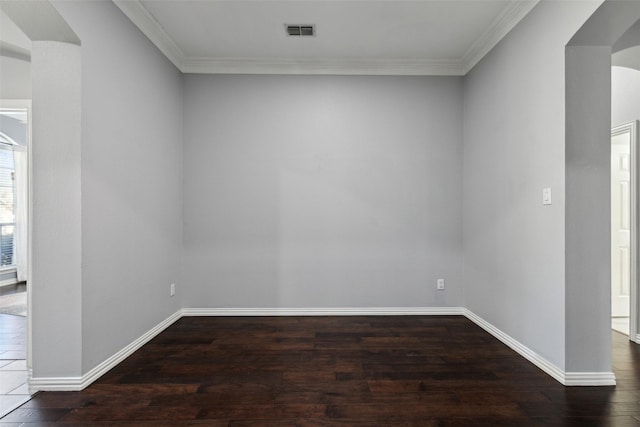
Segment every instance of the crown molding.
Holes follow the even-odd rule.
[[[184,54],[153,16],[143,5],[139,0],[113,0],[114,3],[145,35],[178,69],[182,71],[182,63],[185,57]]]
[[[144,6],[140,0],[113,0],[120,9],[182,73],[213,74],[299,74],[322,75],[445,75],[462,76],[472,69],[496,44],[530,12],[540,0],[517,0],[510,3],[492,23],[482,36],[481,35],[460,60],[433,60],[409,58],[405,59],[297,59],[285,58],[203,58],[186,56],[148,10]]]
[[[463,56],[461,61],[464,65],[464,74],[468,73],[475,65],[499,43],[528,13],[538,4],[540,0],[519,0],[510,3],[495,19],[490,26],[472,45]]]

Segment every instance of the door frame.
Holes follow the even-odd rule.
[[[27,323],[26,346],[26,362],[28,374],[28,381],[30,381],[32,374],[32,309],[31,305],[32,297],[32,220],[32,158],[31,154],[32,150],[32,99],[0,99],[0,108],[15,108],[26,109],[27,113],[27,182],[27,279]]]
[[[637,314],[638,306],[638,250],[639,231],[638,222],[638,187],[638,167],[639,163],[638,154],[638,121],[633,121],[611,128],[611,137],[627,133],[630,133],[630,167],[631,171],[630,188],[630,201],[631,235],[630,248],[630,296],[629,339],[634,342],[640,343],[640,335],[638,335],[638,318]]]

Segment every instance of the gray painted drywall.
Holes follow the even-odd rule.
[[[169,298],[169,284],[178,281],[181,265],[182,213],[182,78],[180,73],[130,21],[110,2],[73,2],[57,1],[53,4],[82,41],[82,322],[82,369],[84,373],[141,336],[180,308],[178,298]]]
[[[565,367],[565,303],[564,178],[565,162],[564,97],[564,46],[599,4],[592,2],[542,2],[465,77],[463,203],[466,307],[562,369]],[[552,187],[553,205],[542,206],[542,188]]]
[[[30,62],[5,56],[0,56],[0,99],[31,99],[32,94],[31,87],[31,66]]]
[[[603,372],[611,369],[611,265],[611,226],[610,203],[611,173],[610,169],[611,91],[610,79],[611,67],[611,47],[572,47],[567,47],[566,62],[567,71],[566,100],[566,168],[565,172],[566,194],[565,232],[566,246],[566,371],[571,372]],[[597,89],[583,90],[584,87]]]
[[[611,369],[610,288],[610,210],[597,208],[610,206],[610,139],[611,117],[611,59],[612,47],[640,17],[640,2],[624,2],[608,1],[603,3],[571,40],[566,49],[566,173],[565,253],[566,287],[566,372],[604,372]]]
[[[81,131],[81,99],[80,46],[65,43],[40,41],[33,43],[32,55],[33,83],[32,123],[33,141],[31,153],[32,171],[32,275],[28,282],[31,289],[32,347],[33,377],[78,377],[81,373],[82,342],[81,223]]]
[[[67,43],[80,45],[80,41],[75,31],[69,26],[67,21],[62,17],[54,5],[48,0],[31,0],[27,2],[18,0],[4,0],[0,6],[2,9],[20,29],[31,41],[43,41],[54,40]]]
[[[623,67],[619,67],[613,66],[612,71],[612,126],[616,126],[636,120],[640,120],[640,70]]]
[[[6,2],[3,2],[0,6],[0,51],[10,50],[17,54],[19,51],[28,52],[31,50],[31,40],[26,35],[9,17],[2,9]]]
[[[42,358],[54,355],[63,359],[39,365],[38,375],[75,376],[107,358],[180,307],[430,306],[464,305],[564,369],[564,293],[564,45],[598,3],[542,2],[465,80],[465,144],[462,152],[462,95],[460,78],[217,76],[187,76],[183,93],[178,72],[108,3],[55,3],[82,41],[82,266],[82,290],[52,286],[48,293],[36,295],[33,324],[54,320],[53,337],[34,336]],[[185,259],[184,280],[178,284],[178,299],[168,299],[168,284],[179,276],[182,235]],[[185,93],[184,206],[182,202],[182,97]],[[541,206],[541,188],[554,188],[554,206]],[[465,243],[466,303],[462,294],[462,237]],[[48,295],[64,314],[59,320],[44,303]],[[435,277],[447,277],[447,292],[435,292]],[[54,342],[68,325],[72,325],[68,341]],[[181,233],[182,207],[186,226]],[[64,170],[53,169],[54,178]]]
[[[461,78],[449,77],[226,76],[185,75],[184,217],[184,280],[188,293],[186,307],[339,307],[462,306],[461,260],[462,94]],[[438,277],[446,278],[447,290],[438,292],[434,287]]]
[[[20,29],[1,9],[0,4],[0,99],[31,99],[31,81],[30,60],[31,40]]]
[[[631,47],[621,51],[615,52],[612,56],[612,66],[616,66],[629,68],[637,70],[640,70],[640,45]]]
[[[638,42],[640,39],[640,20],[637,20],[634,25],[629,28],[615,43],[612,49],[614,53],[624,50],[630,47],[638,46]]]

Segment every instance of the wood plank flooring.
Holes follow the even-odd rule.
[[[181,319],[88,388],[81,392],[42,392],[0,421],[4,426],[335,426],[640,426],[640,350],[624,336],[614,333],[614,367],[618,380],[617,387],[577,387],[565,388],[464,317],[430,316],[386,317],[189,317]]]

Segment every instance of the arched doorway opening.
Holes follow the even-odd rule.
[[[29,390],[33,392],[41,389],[38,379],[54,372],[77,376],[81,375],[81,252],[80,190],[81,90],[81,71],[80,40],[53,6],[47,1],[28,2],[8,1],[0,3],[3,12],[31,39],[32,109],[33,120],[30,177],[30,248],[27,277],[29,283],[28,292],[27,365],[29,376]]]
[[[566,372],[593,372],[592,384],[615,384],[613,373],[607,374],[611,369],[611,214],[610,210],[611,162],[610,134],[611,130],[611,54],[627,36],[629,31],[640,18],[640,4],[635,2],[604,2],[569,42],[565,50],[565,88],[566,94],[565,127],[565,173],[566,195],[565,238]]]

